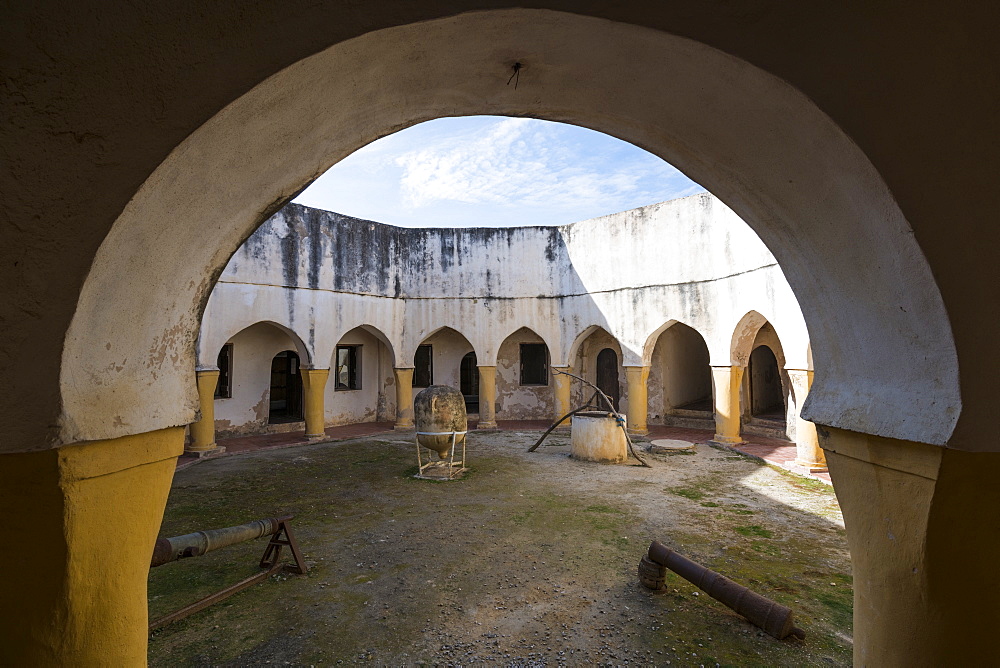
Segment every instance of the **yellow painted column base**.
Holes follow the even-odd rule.
[[[304,394],[304,404],[305,438],[312,440],[322,440],[326,439],[325,428],[325,411],[324,402],[326,385],[331,369],[301,368],[301,375]]]
[[[0,664],[15,666],[145,666],[148,630],[146,585],[153,545],[157,537],[178,456],[183,453],[184,427],[36,452],[0,455],[0,514],[4,519],[6,535],[18,541],[0,552],[0,572],[5,575],[0,591],[0,610],[6,611],[0,629]]]
[[[1000,570],[996,565],[1000,542],[1000,452],[972,453],[818,426],[837,496],[844,514],[854,578],[854,666],[973,666],[1000,665],[1000,646],[993,639],[1000,624]]]
[[[795,465],[805,468],[811,472],[824,472],[828,470],[824,453],[819,443],[815,425],[801,417],[801,410],[813,382],[814,374],[813,370],[806,370],[788,369],[787,371],[795,396],[796,409],[795,424],[796,458]]]
[[[498,428],[496,420],[496,366],[479,366],[479,421],[476,429],[483,430],[493,430]]]
[[[394,430],[403,431],[412,431],[414,427],[413,395],[412,388],[413,375],[414,369],[410,368],[394,368],[397,414]]]
[[[571,383],[572,379],[567,375],[556,373],[556,369],[567,372],[571,372],[571,368],[568,365],[563,367],[552,367],[553,390],[554,394],[553,421],[558,420],[567,414],[573,408],[571,405]],[[571,428],[571,419],[568,419],[558,425],[557,429],[565,429],[567,430]]]
[[[220,373],[219,369],[200,369],[195,372],[200,406],[200,419],[190,425],[190,431],[191,441],[185,446],[185,451],[200,458],[211,457],[225,452],[225,447],[218,445],[215,439],[215,423],[214,410],[215,394]]]
[[[741,434],[740,401],[739,395],[744,369],[738,366],[725,366],[721,367],[712,367],[714,398],[714,414],[716,425],[716,433],[710,442],[730,446],[744,443]]]
[[[650,371],[650,366],[626,366],[627,394],[628,407],[627,414],[628,434],[641,436],[648,434],[647,420],[648,416],[648,379]]]
[[[730,446],[744,444],[747,442],[741,437],[732,437],[726,436],[716,433],[709,442],[714,444]]]

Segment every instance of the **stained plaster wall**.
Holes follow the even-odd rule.
[[[497,357],[496,373],[497,391],[497,405],[496,418],[502,420],[551,419],[554,409],[554,397],[551,379],[544,385],[522,385],[520,375],[520,344],[525,343],[545,344],[544,340],[532,331],[522,328],[509,336],[500,346]]]
[[[329,366],[337,340],[362,324],[384,335],[390,366],[411,367],[416,346],[435,336],[434,381],[457,386],[461,356],[474,349],[479,365],[497,365],[500,346],[512,333],[527,327],[547,344],[552,366],[577,365],[581,335],[594,327],[604,328],[614,342],[621,366],[651,364],[656,341],[665,324],[682,320],[704,336],[713,366],[733,363],[732,333],[749,311],[759,312],[780,331],[790,367],[807,368],[808,335],[799,307],[772,255],[746,224],[714,196],[702,194],[562,226],[517,228],[405,229],[293,204],[278,211],[235,252],[208,302],[199,341],[199,360],[213,362],[220,346],[235,333],[261,319],[280,324],[301,338],[303,362],[321,368]],[[500,417],[542,414],[543,391],[529,390],[513,396],[504,369],[497,369],[504,388],[497,396]],[[371,400],[342,409],[329,406],[343,399],[328,396],[327,421],[371,419]],[[460,341],[440,335],[443,326],[461,333]],[[627,407],[627,387],[621,370],[622,408]]]

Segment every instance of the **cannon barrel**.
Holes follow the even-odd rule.
[[[261,519],[237,526],[196,532],[171,538],[157,538],[150,566],[155,567],[183,558],[199,556],[211,551],[227,546],[251,540],[276,533],[283,522],[290,520],[292,516]]]
[[[736,612],[775,638],[782,639],[790,635],[804,640],[806,632],[794,626],[793,615],[791,609],[768,599],[733,581],[678,554],[658,541],[653,541],[648,551],[648,559],[675,572]]]

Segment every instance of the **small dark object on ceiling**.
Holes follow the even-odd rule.
[[[515,62],[512,67],[513,72],[508,80],[507,85],[513,80],[515,84],[515,89],[516,91],[519,80],[519,72],[523,65],[519,62]]]

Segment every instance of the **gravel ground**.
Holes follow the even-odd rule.
[[[790,474],[725,450],[699,445],[694,454],[646,455],[653,468],[580,462],[568,457],[568,436],[557,434],[534,453],[525,452],[538,433],[473,433],[469,436],[470,475],[457,482],[416,481],[414,443],[402,434],[260,452],[208,461],[177,473],[161,534],[172,535],[288,513],[311,570],[306,576],[280,574],[215,606],[153,633],[148,656],[152,666],[369,665],[480,665],[535,666],[583,665],[760,666],[850,665],[851,655],[851,577],[842,517],[831,489],[822,483]],[[775,640],[672,573],[663,592],[651,592],[638,584],[635,566],[653,538],[794,610],[807,640]],[[258,540],[150,571],[150,617],[159,616],[253,573],[265,543]]]

